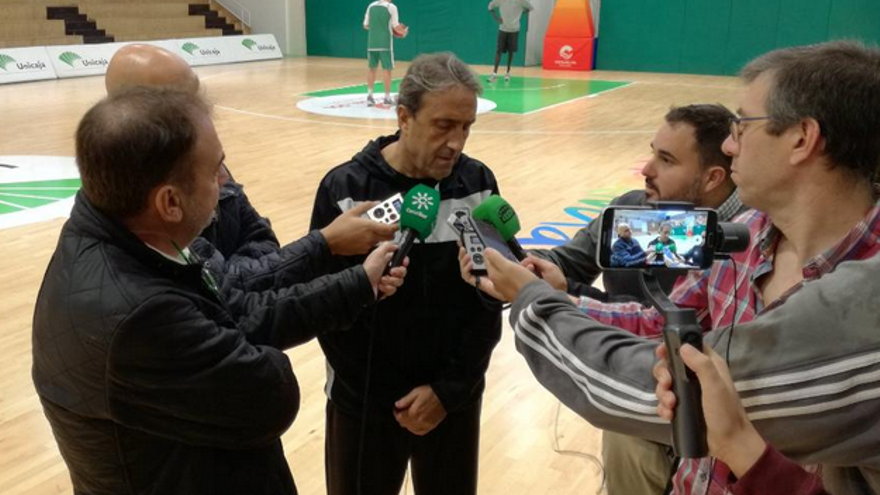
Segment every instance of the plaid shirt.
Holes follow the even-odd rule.
[[[880,252],[880,202],[878,202],[858,224],[836,245],[809,261],[802,269],[802,280],[769,305],[764,305],[757,283],[764,276],[772,272],[775,253],[780,234],[767,215],[755,210],[750,210],[737,217],[736,221],[748,225],[751,235],[750,247],[744,252],[732,255],[730,261],[715,262],[709,270],[691,273],[677,282],[669,297],[678,307],[696,309],[698,321],[705,330],[727,326],[734,322],[743,323],[750,321],[762,312],[778,307],[805,284],[830,272],[841,262],[868,258]],[[640,335],[656,337],[661,335],[664,319],[655,309],[647,309],[637,303],[607,304],[581,297],[579,306],[584,313],[597,320],[632,331]],[[684,459],[673,481],[674,494],[699,494],[720,495],[729,493],[728,486],[735,481],[723,462],[706,459]]]

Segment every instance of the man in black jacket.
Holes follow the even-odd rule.
[[[312,280],[323,272],[323,264],[333,255],[366,254],[379,242],[391,240],[396,228],[360,217],[373,204],[365,204],[343,216],[319,231],[313,232],[282,247],[272,229],[269,219],[262,217],[252,205],[241,184],[233,180],[231,173],[224,163],[221,173],[227,176],[221,187],[218,204],[213,221],[203,230],[192,246],[193,250],[208,261],[222,287],[232,286],[254,290],[268,289]],[[157,46],[145,44],[132,44],[120,48],[111,60],[106,72],[105,83],[108,95],[135,86],[179,89],[194,94],[201,90],[199,78],[186,61],[173,53]]]
[[[223,179],[224,154],[203,99],[189,92],[134,87],[103,99],[83,117],[76,134],[77,161],[83,185],[44,278],[36,304],[33,331],[33,380],[77,494],[99,495],[122,494],[296,494],[296,489],[279,439],[298,413],[299,389],[283,349],[302,343],[319,333],[347,329],[366,306],[373,303],[379,290],[391,295],[402,282],[403,268],[384,278],[382,272],[394,248],[389,243],[377,249],[362,264],[303,285],[258,293],[218,292],[216,282],[187,247],[212,219]]]
[[[365,201],[382,200],[420,184],[438,189],[441,199],[439,220],[431,236],[411,248],[408,281],[394,298],[382,302],[359,319],[350,339],[327,334],[318,338],[328,360],[326,454],[326,479],[330,495],[396,495],[400,490],[409,460],[412,466],[415,490],[418,495],[475,494],[477,487],[479,426],[484,377],[493,350],[501,335],[500,309],[484,305],[478,293],[462,281],[457,268],[457,234],[444,221],[455,207],[473,208],[498,190],[494,175],[484,164],[461,153],[475,118],[480,84],[469,68],[451,54],[422,55],[413,62],[400,86],[398,113],[399,133],[372,141],[350,161],[332,169],[322,181],[317,192],[311,228],[322,228],[343,212]],[[359,262],[360,258],[337,258],[340,269]]]

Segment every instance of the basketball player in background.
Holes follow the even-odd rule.
[[[367,104],[372,107],[376,105],[373,93],[377,70],[380,62],[383,70],[383,79],[385,94],[383,102],[386,106],[395,104],[391,97],[391,73],[394,67],[393,40],[394,30],[400,28],[397,7],[389,0],[376,0],[369,5],[366,11],[363,26],[368,32],[368,72],[367,81],[368,91]]]

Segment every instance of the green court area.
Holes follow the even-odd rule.
[[[66,199],[74,195],[81,186],[81,179],[63,179],[56,180],[10,183],[0,183],[0,215],[31,209]]]
[[[494,111],[503,113],[526,114],[586,97],[592,97],[607,91],[629,85],[631,82],[595,80],[582,80],[554,79],[531,77],[512,77],[508,82],[501,76],[494,82],[490,83],[487,76],[479,76],[484,89],[483,98],[493,101],[497,106]],[[321,97],[367,93],[366,84],[307,93],[306,96]],[[381,95],[384,91],[384,84],[377,82],[374,92]],[[396,93],[401,79],[392,81],[392,91]]]

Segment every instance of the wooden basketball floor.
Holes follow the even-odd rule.
[[[616,72],[569,73],[517,68],[514,73],[533,77],[630,81],[634,84],[525,115],[492,113],[479,116],[464,151],[488,164],[498,178],[503,196],[517,209],[525,235],[542,222],[573,223],[573,217],[564,211],[597,190],[616,191],[641,187],[640,166],[650,154],[649,143],[669,106],[700,102],[721,103],[735,109],[740,85],[736,78]],[[344,119],[306,114],[294,106],[303,93],[363,83],[365,63],[359,59],[301,58],[196,69],[210,98],[216,103],[216,124],[231,169],[259,211],[271,219],[281,241],[286,242],[305,235],[316,185],[327,170],[351,157],[372,138],[395,131],[394,121]],[[599,457],[601,433],[563,406],[555,429],[558,401],[538,385],[515,348],[508,324],[495,353],[488,373],[481,442],[480,494],[492,495],[529,494],[592,494],[601,491],[602,471],[585,455],[564,455],[554,452],[554,437],[561,449]],[[31,321],[35,297],[64,220],[59,219],[0,231],[0,443],[0,493],[38,495],[71,493],[70,481],[31,383]],[[0,155],[43,155],[74,156],[74,128],[84,112],[103,95],[103,77],[0,86]],[[323,453],[324,359],[314,342],[288,352],[302,387],[302,409],[292,428],[283,437],[286,454],[302,494],[324,494]],[[400,64],[394,76],[402,76],[406,64]],[[474,67],[484,75],[488,67]]]

